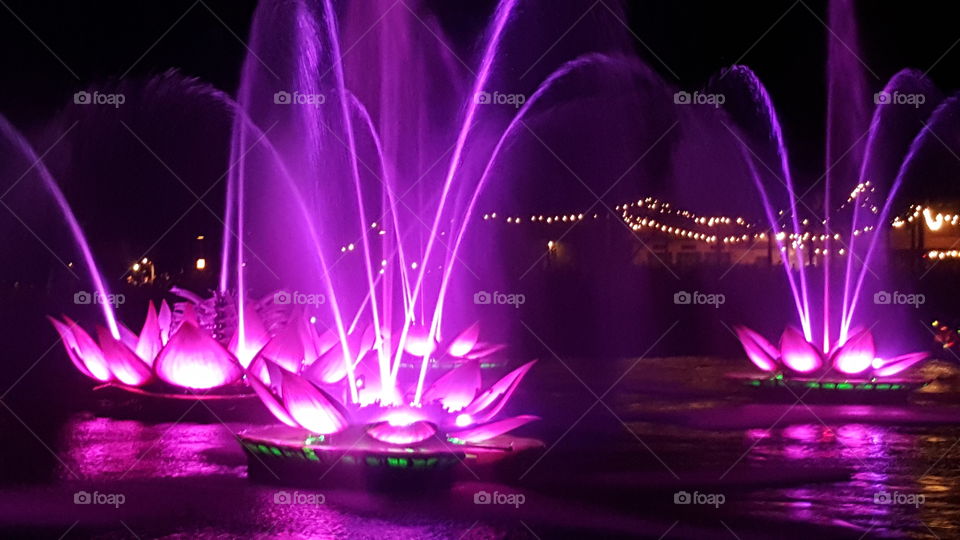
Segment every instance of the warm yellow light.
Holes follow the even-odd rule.
[[[204,240],[205,238],[205,236],[203,235],[199,235],[195,238],[198,240]]]
[[[927,227],[932,231],[937,231],[941,229],[943,225],[943,215],[938,213],[935,217],[932,216],[929,208],[923,209],[923,214]]]
[[[201,271],[205,269],[206,267],[206,262],[205,258],[198,258],[196,261],[196,269]]]
[[[141,267],[140,263],[134,263],[132,267],[133,271],[139,271]]]

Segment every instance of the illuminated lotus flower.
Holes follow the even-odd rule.
[[[525,415],[494,421],[535,361],[529,362],[509,372],[483,392],[479,359],[468,357],[479,352],[497,350],[495,346],[479,344],[479,325],[473,325],[457,336],[446,350],[450,356],[463,358],[460,365],[433,380],[423,393],[420,403],[415,405],[397,389],[395,383],[384,386],[370,329],[347,336],[347,348],[357,361],[345,360],[343,344],[326,341],[321,348],[326,348],[312,363],[300,367],[299,373],[269,356],[271,349],[268,344],[248,368],[248,382],[274,416],[286,425],[303,428],[313,433],[326,435],[340,432],[353,422],[362,426],[367,435],[381,442],[394,445],[410,445],[438,436],[464,443],[478,443],[508,432],[538,418]],[[352,365],[358,393],[357,402],[342,403],[333,396],[346,396],[346,361]],[[417,344],[403,350],[411,354],[442,350],[421,336],[413,335]],[[288,349],[300,349],[291,344]]]
[[[48,318],[60,336],[69,357],[81,373],[99,382],[114,383],[128,387],[143,387],[159,381],[176,387],[194,390],[206,390],[232,384],[240,380],[244,372],[236,357],[198,326],[197,317],[191,304],[185,304],[182,315],[175,325],[173,312],[164,300],[158,313],[151,301],[148,307],[147,316],[139,335],[120,325],[121,338],[117,341],[104,327],[96,327],[96,341],[72,319],[64,317],[62,321],[52,317]]]
[[[795,328],[789,326],[781,337],[779,349],[755,331],[744,327],[735,327],[734,330],[749,359],[762,371],[773,372],[785,370],[799,374],[806,375],[832,370],[842,375],[863,378],[888,377],[901,372],[928,357],[927,353],[921,352],[902,355],[888,360],[876,357],[876,350],[873,335],[869,330],[855,330],[850,338],[843,344],[835,347],[828,353],[824,353],[813,344],[807,341],[801,332]]]

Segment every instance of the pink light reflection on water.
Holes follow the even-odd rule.
[[[169,478],[204,475],[245,475],[246,466],[242,453],[233,436],[227,428],[219,424],[174,423],[148,424],[138,421],[109,419],[82,414],[72,417],[63,427],[58,446],[58,453],[66,466],[82,478],[92,480],[108,480],[165,477]],[[72,478],[69,471],[62,470],[60,476],[64,479]],[[237,430],[240,426],[231,426],[229,430]]]

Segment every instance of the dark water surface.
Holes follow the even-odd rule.
[[[113,409],[110,400],[85,399],[62,415],[36,413],[36,404],[53,397],[24,394],[5,400],[4,482],[0,494],[0,535],[13,537],[194,538],[260,537],[379,538],[549,538],[564,537],[763,538],[960,537],[960,400],[951,366],[935,365],[924,373],[941,381],[908,403],[888,405],[826,405],[809,396],[783,403],[764,403],[725,374],[746,369],[745,361],[716,358],[678,357],[605,361],[545,359],[533,370],[513,408],[538,414],[545,419],[521,434],[539,436],[547,443],[547,454],[510,485],[483,483],[467,476],[448,492],[391,494],[327,486],[313,491],[256,484],[246,479],[246,461],[233,435],[250,424],[215,406],[164,410]],[[479,491],[523,495],[522,504],[474,504],[474,495]],[[75,495],[82,490],[108,504],[74,504]],[[275,502],[281,490],[297,499],[293,505]],[[675,504],[688,494],[693,504]]]

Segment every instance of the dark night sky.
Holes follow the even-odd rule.
[[[57,108],[76,89],[88,82],[116,76],[133,66],[133,74],[157,73],[173,66],[231,92],[235,87],[244,49],[238,39],[245,39],[255,4],[253,0],[204,0],[209,9],[190,0],[151,1],[49,2],[22,0],[6,2],[10,9],[0,9],[0,72],[5,74],[5,84],[0,87],[0,111],[21,123]],[[665,65],[678,75],[682,86],[696,87],[719,69],[737,60],[752,66],[767,84],[791,125],[801,133],[816,133],[816,121],[821,118],[825,29],[804,5],[825,21],[825,1],[810,0],[796,5],[754,47],[750,48],[795,1],[715,2],[710,1],[628,0],[633,30],[663,62],[654,59],[644,45],[636,46],[655,68],[668,75]],[[944,1],[919,0],[908,3],[889,1],[860,1],[859,12],[864,61],[883,79],[903,67],[930,68],[960,37],[953,12]],[[481,28],[494,3],[490,1],[430,1],[450,33],[462,39]],[[942,89],[960,88],[960,46],[944,56],[929,74]],[[69,68],[64,67],[31,33],[31,29]],[[194,6],[165,36],[169,26]],[[25,28],[10,11],[30,28]]]
[[[233,94],[245,50],[241,41],[246,39],[255,0],[204,0],[205,5],[191,0],[71,2],[9,1],[0,11],[0,73],[4,73],[4,84],[0,86],[0,111],[26,132],[56,112],[80,88],[130,71],[131,77],[155,74],[173,67]],[[825,28],[818,19],[826,20],[826,0],[733,2],[656,0],[646,1],[627,1],[631,29],[643,40],[636,51],[668,79],[684,88],[697,88],[718,70],[736,61],[750,65],[767,85],[779,110],[796,167],[813,174],[821,162],[824,103]],[[960,46],[950,49],[960,37],[954,12],[937,0],[916,0],[907,4],[891,1],[859,1],[859,16],[863,59],[880,78],[868,80],[874,91],[902,67],[931,68],[929,75],[948,94],[960,86]],[[429,0],[449,33],[460,46],[468,47],[481,30],[495,3],[490,0],[467,1]],[[208,199],[219,209],[216,191]],[[197,217],[198,223],[210,220],[210,215]],[[147,237],[157,237],[156,231],[144,232]],[[583,0],[586,9],[593,1]]]

